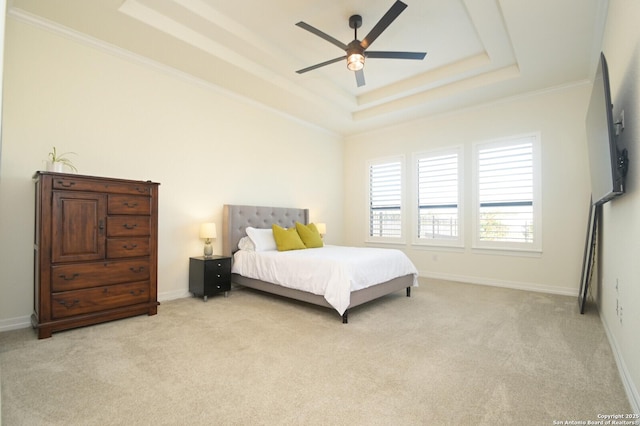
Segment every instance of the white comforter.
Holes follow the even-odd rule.
[[[232,272],[247,277],[257,279],[324,296],[328,303],[342,315],[350,304],[350,292],[385,282],[397,277],[414,274],[413,286],[417,286],[417,269],[403,252],[395,249],[361,248],[326,245],[320,248],[286,251],[251,251],[241,250],[235,253]]]

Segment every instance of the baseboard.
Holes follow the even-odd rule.
[[[30,316],[22,316],[24,317],[19,317],[0,320],[0,332],[4,332],[7,331],[20,329],[27,328],[31,327],[31,320]]]
[[[522,282],[490,279],[486,278],[451,274],[420,271],[419,274],[420,277],[436,279],[482,285],[505,288],[561,295],[577,297],[579,292],[578,288],[572,288],[552,286],[536,283]]]
[[[563,295],[572,296],[577,297],[578,290],[574,288],[562,288],[533,283],[527,283],[499,280],[495,280],[484,278],[450,274],[443,274],[421,271],[419,274],[420,277],[460,282],[498,287]],[[23,317],[11,318],[0,321],[0,332],[31,327],[30,316]],[[157,298],[160,302],[184,298],[191,297],[191,293],[184,289],[159,293]]]
[[[547,293],[572,296],[577,296],[578,289],[573,288],[561,288],[532,283],[527,283],[499,280],[493,280],[485,278],[459,275],[434,273],[421,271],[419,274],[420,277],[453,281],[499,287]],[[0,332],[13,330],[31,327],[30,316],[19,317],[0,320]],[[160,302],[184,298],[192,296],[186,289],[172,291],[159,293],[157,298]]]
[[[613,353],[626,394],[632,409],[632,413],[640,413],[640,394],[632,379],[618,345],[616,340],[598,306],[598,312]]]
[[[30,314],[29,316],[25,316],[0,320],[0,333],[2,332],[20,329],[29,328],[31,327],[31,319]],[[177,290],[179,291],[164,292],[158,294],[158,299],[160,302],[189,297],[191,297],[191,295],[188,291],[184,290]]]
[[[184,298],[191,297],[191,293],[186,290],[178,290],[174,291],[158,293],[158,301],[162,302],[172,300]]]

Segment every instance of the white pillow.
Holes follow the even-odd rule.
[[[247,227],[246,230],[247,234],[251,239],[255,247],[255,251],[266,251],[277,250],[277,248],[272,229],[268,228],[259,228]]]
[[[241,238],[238,244],[238,248],[241,250],[250,251],[255,251],[255,246],[252,240],[247,236]]]

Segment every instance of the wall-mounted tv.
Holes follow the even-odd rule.
[[[603,204],[615,197],[625,193],[625,179],[628,161],[626,149],[619,151],[616,141],[617,137],[616,126],[613,117],[613,105],[611,99],[607,62],[602,52],[600,58],[593,85],[586,121],[587,144],[588,148],[592,194],[592,205]]]

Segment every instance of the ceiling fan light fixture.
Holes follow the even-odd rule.
[[[364,66],[365,56],[359,53],[351,53],[347,58],[347,68],[352,71],[357,71],[362,70]]]
[[[360,44],[359,40],[353,40],[348,46],[346,50],[347,56],[347,68],[352,71],[357,71],[362,70],[364,66],[365,58],[364,50]]]

